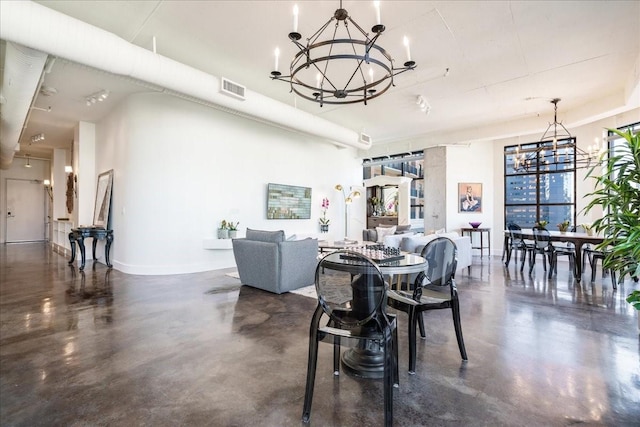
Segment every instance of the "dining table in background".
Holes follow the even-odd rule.
[[[582,248],[584,244],[599,244],[604,241],[604,237],[595,235],[590,235],[583,232],[564,232],[549,230],[549,239],[553,242],[568,242],[574,244],[575,254],[575,262],[574,275],[577,281],[580,282],[582,277]],[[534,241],[534,236],[533,229],[523,229],[518,233],[521,234],[523,239]],[[509,231],[504,229],[505,241],[505,248],[509,243]]]

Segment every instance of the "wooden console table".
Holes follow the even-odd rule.
[[[85,250],[84,239],[88,237],[93,238],[92,247],[92,255],[95,263],[96,257],[96,249],[97,241],[101,239],[106,239],[105,254],[105,260],[108,267],[111,268],[112,266],[109,259],[109,253],[112,241],[113,241],[113,230],[108,230],[103,228],[89,227],[79,227],[71,230],[69,234],[69,239],[71,247],[71,258],[68,264],[70,265],[74,263],[76,251],[75,244],[77,242],[80,249],[81,263],[79,270],[83,270],[85,266]]]
[[[468,227],[470,228],[461,228],[461,235],[463,236],[468,233],[472,245],[472,249],[479,249],[481,259],[483,256],[484,248],[488,249],[489,259],[491,256],[491,228],[474,228]],[[473,233],[480,233],[480,246],[473,246]],[[488,246],[486,246],[483,237],[486,232],[488,237],[486,242]]]

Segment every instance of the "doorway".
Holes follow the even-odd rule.
[[[45,193],[43,190],[42,182],[37,180],[6,179],[6,216],[5,220],[6,242],[11,243],[37,241],[45,241]]]

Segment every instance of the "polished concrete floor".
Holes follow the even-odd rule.
[[[85,274],[67,265],[65,258],[50,251],[44,244],[1,245],[0,250],[0,422],[1,426],[300,426],[307,360],[309,322],[316,300],[296,294],[275,295],[241,285],[238,280],[226,275],[230,270],[171,276],[135,276],[107,270],[103,264],[88,265]],[[497,257],[491,260],[475,258],[471,272],[458,275],[463,330],[469,361],[461,362],[449,310],[427,313],[427,339],[419,342],[417,375],[407,375],[406,315],[400,314],[400,386],[394,393],[394,417],[396,426],[491,426],[640,425],[640,353],[636,314],[623,299],[630,289],[639,287],[629,279],[614,293],[608,279],[576,284],[562,264],[557,278],[547,280],[539,262],[533,276],[519,273],[512,263],[508,271]],[[331,346],[321,343],[311,426],[382,426],[382,382],[332,375]]]

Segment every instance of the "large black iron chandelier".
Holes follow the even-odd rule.
[[[601,148],[597,142],[589,146],[586,151],[577,146],[576,141],[563,124],[557,120],[557,105],[561,99],[555,98],[550,101],[554,106],[554,121],[550,123],[538,143],[530,144],[531,148],[517,146],[515,151],[513,167],[516,172],[527,172],[534,168],[538,170],[549,170],[574,169],[588,168],[601,162],[601,154],[605,151],[604,142]]]
[[[275,70],[271,72],[271,79],[290,83],[291,91],[303,98],[321,104],[349,104],[368,101],[385,93],[394,83],[394,76],[415,68],[416,64],[411,58],[408,38],[404,37],[407,59],[401,68],[395,68],[393,59],[386,50],[375,43],[386,28],[381,24],[379,2],[373,2],[376,8],[377,22],[370,31],[375,35],[371,37],[350,17],[340,1],[340,6],[331,18],[307,40],[306,45],[299,42],[302,37],[297,28],[298,8],[294,5],[294,29],[288,36],[299,50],[294,56],[291,62],[288,76],[284,76],[278,71],[279,49],[275,51]],[[331,38],[319,39],[335,20]],[[363,39],[357,39],[352,36],[349,23],[361,34]]]

